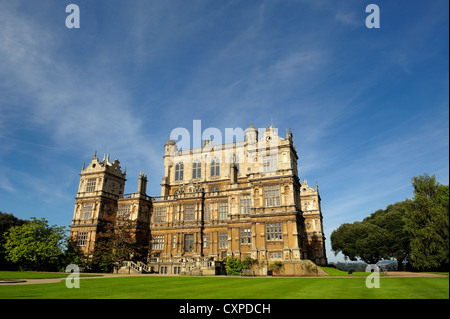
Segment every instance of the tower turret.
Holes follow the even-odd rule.
[[[84,163],[80,175],[80,181],[75,203],[75,207],[71,227],[71,238],[77,241],[78,245],[84,253],[89,253],[93,251],[96,242],[97,232],[104,228],[110,222],[114,221],[117,210],[117,201],[124,191],[126,176],[121,170],[120,163],[117,159],[110,163],[108,154],[105,155],[102,161],[98,159],[95,152],[94,156],[91,161],[86,167]]]
[[[256,144],[256,143],[258,139],[258,130],[254,127],[252,123],[251,123],[250,127],[248,127],[245,131],[245,137],[246,141],[250,144]]]

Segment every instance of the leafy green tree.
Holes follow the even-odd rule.
[[[16,226],[20,226],[27,222],[18,218],[17,218],[11,214],[0,212],[0,269],[4,270],[8,269],[9,270],[16,269],[15,264],[6,260],[6,252],[4,247],[6,240],[4,235],[11,227]]]
[[[414,198],[408,201],[408,206],[407,213],[405,217],[405,230],[409,233],[411,240],[411,263],[413,267],[420,270],[433,269],[444,267],[448,268],[449,260],[449,201],[448,196],[449,190],[448,186],[440,185],[436,180],[435,175],[431,176],[426,174],[422,176],[412,178],[412,183],[414,190]]]
[[[375,264],[379,261],[390,256],[392,252],[392,247],[394,240],[392,235],[386,230],[374,224],[362,222],[355,222],[351,224],[347,223],[342,225],[331,234],[331,246],[335,254],[341,252],[352,261],[357,261],[357,257],[369,264]]]
[[[99,270],[103,272],[112,272],[115,266],[119,265],[124,261],[128,261],[132,260],[136,261],[144,259],[147,255],[149,247],[141,241],[136,241],[135,232],[135,224],[125,216],[114,223],[108,224],[103,231],[98,234],[98,243],[96,243],[96,248],[94,252],[94,257],[91,263],[90,268]]]
[[[363,222],[374,224],[388,231],[391,235],[392,240],[391,252],[391,256],[397,260],[397,269],[402,270],[403,261],[409,257],[410,251],[410,235],[404,230],[405,224],[404,217],[405,219],[408,204],[405,200],[404,202],[400,202],[390,205],[384,210],[380,209],[364,219]]]
[[[67,265],[74,264],[80,266],[85,266],[83,263],[82,259],[79,257],[81,256],[80,249],[76,242],[71,238],[68,235],[65,240],[65,247],[63,255],[60,262],[61,266],[60,271],[65,271],[65,267],[67,267]]]
[[[45,218],[40,219],[32,218],[31,221],[20,226],[12,226],[5,235],[6,242],[4,246],[6,254],[6,259],[19,265],[20,269],[55,271],[59,269],[64,256],[63,250],[65,241],[67,237],[65,227],[49,226]]]

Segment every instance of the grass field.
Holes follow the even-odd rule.
[[[367,276],[371,274],[372,273],[366,272],[353,272],[353,274],[351,275],[347,274],[349,273],[335,268],[329,267],[319,267],[322,269],[330,276],[354,276],[352,277],[359,276]],[[386,274],[381,273],[380,276],[384,276]]]
[[[59,278],[66,278],[70,274],[62,272],[61,273],[51,272],[45,272],[23,271],[0,271],[0,280],[4,279],[8,280],[9,279],[36,279]],[[80,277],[94,277],[99,275],[91,274],[80,274]]]
[[[105,278],[81,279],[79,289],[68,289],[65,285],[65,281],[49,284],[15,285],[0,285],[0,298],[7,298],[54,299],[61,298],[68,299],[72,298],[95,299],[131,298],[136,299],[144,298],[157,299],[311,299],[411,299],[449,299],[449,278],[392,278],[384,277],[380,278],[380,288],[368,289],[365,284],[365,278],[352,277],[346,278],[323,277],[317,278],[279,278],[205,277],[192,277],[140,276],[138,277],[127,277]]]

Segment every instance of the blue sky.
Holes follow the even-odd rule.
[[[89,1],[85,0],[19,1],[0,0],[0,210],[22,218],[45,217],[51,224],[70,225],[82,162],[88,163],[96,150],[100,156],[107,152],[127,167],[127,193],[136,192],[139,171],[149,173],[148,195],[159,196],[163,170],[163,147],[173,128],[184,127],[191,131],[193,120],[202,120],[202,128],[247,128],[252,121],[256,127],[277,126],[281,135],[291,126],[299,158],[299,175],[311,184],[319,182],[329,260],[337,260],[329,249],[330,233],[342,223],[359,220],[388,205],[412,197],[411,178],[425,173],[435,174],[440,183],[449,184],[449,83],[448,1],[362,1],[302,0],[232,1],[220,0]],[[378,4],[381,15],[381,29],[368,29],[365,25],[367,3]],[[74,2],[80,7],[81,29],[67,29],[65,7]]]

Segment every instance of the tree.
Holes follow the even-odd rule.
[[[80,254],[80,249],[75,240],[74,240],[68,236],[67,235],[65,242],[65,248],[64,253],[62,257],[61,263],[64,267],[64,269],[59,269],[64,272],[67,265],[74,264],[79,266],[83,265],[83,261],[80,257],[81,253]]]
[[[6,259],[6,254],[4,246],[6,242],[5,234],[11,227],[16,226],[20,226],[27,222],[18,218],[17,218],[11,214],[0,212],[0,269],[14,269],[15,267],[14,263],[10,262]]]
[[[402,271],[403,261],[409,257],[410,251],[410,237],[404,228],[405,224],[404,217],[405,219],[408,204],[406,201],[400,202],[387,206],[386,210],[380,209],[364,219],[363,222],[374,224],[388,231],[391,235],[393,242],[391,249],[391,256],[397,260],[397,269]]]
[[[355,222],[351,224],[345,223],[332,233],[330,238],[332,249],[336,254],[341,252],[351,260],[356,262],[358,258],[369,264],[375,264],[379,261],[390,256],[392,251],[392,246],[394,241],[392,235],[386,230],[374,224],[362,222]]]
[[[443,186],[436,182],[435,175],[431,176],[425,174],[422,176],[412,178],[412,183],[414,190],[414,198],[408,201],[407,213],[405,217],[405,229],[411,237],[411,262],[413,267],[420,270],[431,269],[437,269],[443,267],[448,267],[449,261],[449,201],[448,196],[449,190],[448,186]]]
[[[64,256],[63,247],[67,237],[65,234],[65,227],[49,226],[45,218],[40,219],[32,218],[31,221],[20,226],[12,226],[5,235],[6,242],[4,246],[6,254],[6,259],[19,265],[21,269],[55,271],[59,270]]]
[[[110,272],[118,265],[124,261],[135,260],[140,260],[147,255],[149,247],[140,241],[136,241],[135,232],[135,226],[132,220],[129,219],[127,215],[117,220],[114,224],[112,223],[108,224],[103,231],[98,234],[98,242],[94,254],[94,259],[92,262],[92,268],[99,268],[99,270],[106,272]]]

